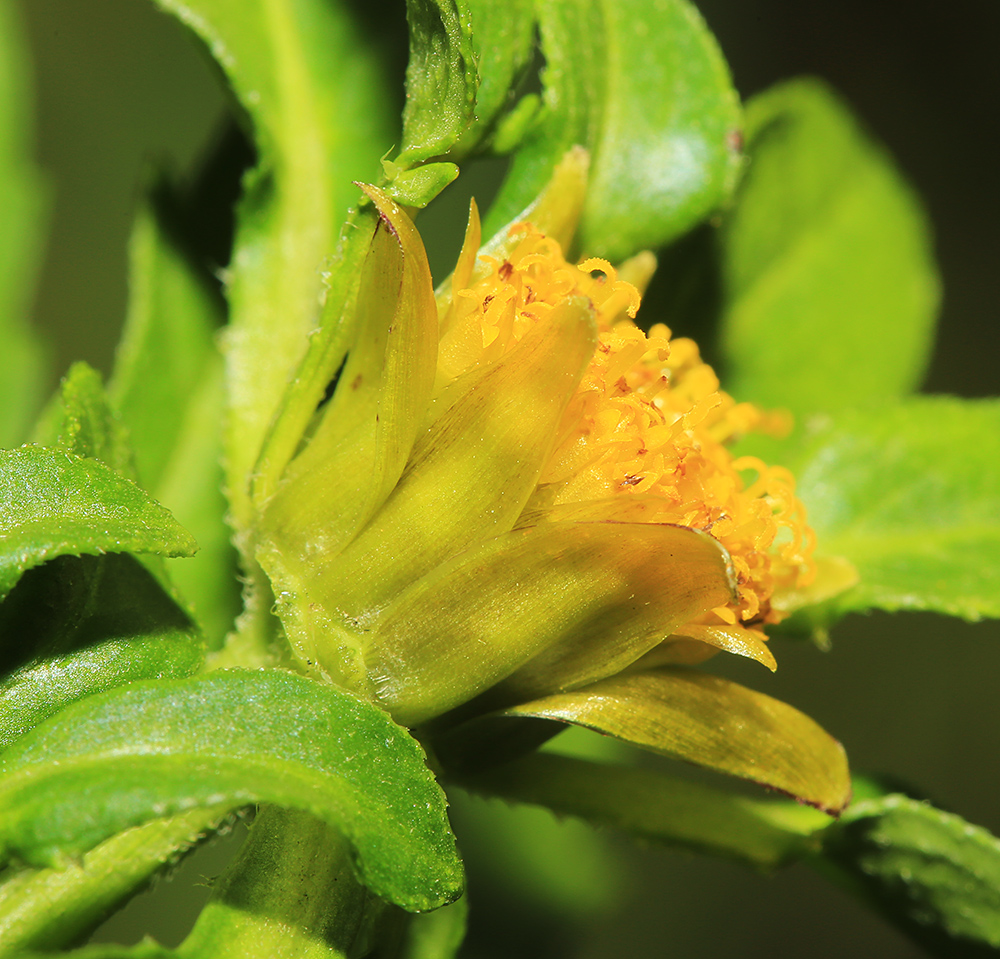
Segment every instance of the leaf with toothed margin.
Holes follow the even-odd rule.
[[[0,844],[7,854],[41,866],[82,853],[123,829],[198,806],[242,806],[266,801],[308,811],[341,832],[353,846],[358,877],[378,895],[411,911],[426,911],[456,899],[462,890],[462,871],[445,811],[446,803],[417,743],[382,711],[341,690],[281,671],[224,670],[188,679],[136,683],[90,697],[64,709],[10,747],[0,759]]]

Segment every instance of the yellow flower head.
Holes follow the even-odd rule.
[[[577,265],[568,264],[558,242],[524,222],[509,228],[510,253],[504,258],[483,256],[477,280],[451,293],[443,311],[437,382],[446,382],[477,366],[497,360],[568,297],[584,297],[594,306],[599,342],[560,424],[556,441],[526,512],[528,516],[619,496],[621,512],[650,523],[669,523],[709,532],[729,553],[737,583],[737,597],[703,617],[704,625],[758,627],[782,617],[770,602],[775,590],[806,587],[814,576],[813,537],[789,472],[751,457],[733,458],[727,445],[751,430],[780,427],[780,416],[768,417],[750,403],[737,404],[719,388],[718,379],[691,339],[671,339],[670,329],[659,323],[646,334],[633,322],[640,305],[640,291],[604,259],[590,258]],[[652,257],[648,253],[625,265],[640,283],[649,276]],[[475,206],[466,243],[478,240]]]
[[[674,668],[726,650],[775,667],[763,627],[780,619],[783,596],[802,596],[813,572],[812,537],[788,473],[750,458],[733,459],[728,445],[749,430],[771,428],[774,418],[726,396],[692,340],[674,339],[664,325],[645,333],[633,322],[656,261],[645,253],[616,269],[604,259],[568,263],[556,238],[540,228],[556,218],[542,206],[483,246],[475,204],[454,275],[434,294],[421,239],[404,211],[375,187],[364,187],[380,217],[360,279],[354,339],[334,391],[262,516],[258,557],[271,579],[283,623],[298,664],[377,701],[404,725],[468,731],[484,716],[541,717],[580,723],[741,776],[758,777],[758,749],[769,755],[768,782],[828,809],[846,802],[846,766],[839,745],[802,713],[723,680]]]

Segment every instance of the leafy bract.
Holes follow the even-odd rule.
[[[553,720],[584,726],[646,749],[759,783],[831,813],[838,813],[850,800],[851,786],[844,749],[813,720],[784,703],[721,678],[685,669],[662,668],[608,678],[571,692],[557,694],[506,709],[503,715]]]
[[[646,840],[735,859],[762,868],[772,868],[800,856],[813,845],[808,837],[831,822],[823,813],[787,802],[750,799],[670,777],[656,771],[540,753],[461,780],[464,788],[513,801],[544,805],[560,815],[576,815],[596,825],[614,827]]]
[[[722,336],[727,390],[738,398],[801,412],[839,409],[903,396],[919,385],[929,354],[939,298],[939,285],[927,225],[921,206],[884,151],[861,130],[845,106],[823,84],[809,79],[782,84],[752,99],[747,107],[747,145],[750,161],[720,235],[723,300]]]
[[[811,420],[794,466],[799,479],[798,489],[824,554],[847,557],[861,575],[857,586],[834,601],[838,610],[889,609],[928,609],[972,619],[1000,615],[1000,577],[996,561],[1000,538],[1000,400],[971,401],[940,397],[923,397],[874,409],[850,411]]]
[[[678,236],[720,206],[732,188],[740,159],[733,140],[740,123],[738,100],[719,50],[696,10],[684,0],[668,0],[652,9],[646,0],[621,0],[615,3],[548,0],[537,5],[542,48],[545,56],[543,106],[515,154],[512,170],[487,220],[485,231],[488,236],[527,206],[542,190],[560,159],[572,146],[584,146],[593,154],[592,177],[578,243],[588,253],[620,260],[645,247],[657,247]]]
[[[0,599],[7,594],[25,570],[61,555],[101,554],[107,552],[151,553],[168,556],[192,555],[197,548],[193,539],[164,508],[132,482],[98,460],[80,457],[64,450],[27,446],[0,452]]]
[[[187,616],[166,594],[152,574],[132,556],[117,554],[101,556],[61,557],[25,574],[0,608],[0,640],[3,644],[2,655],[9,673],[0,681],[0,750],[70,703],[97,692],[142,679],[186,677],[199,670],[204,662],[204,642]]]
[[[356,195],[351,180],[370,179],[379,157],[393,141],[386,107],[392,102],[345,6],[318,0],[157,0],[160,6],[194,29],[227,75],[252,124],[260,163],[246,179],[227,287],[232,322],[225,341],[231,409],[227,445],[228,483],[236,526],[245,528],[250,518],[248,480],[264,437],[291,374],[305,352],[309,333],[317,327],[324,288],[322,271],[336,244],[337,234]]]
[[[1000,841],[985,830],[930,805],[899,794],[863,802],[851,807],[840,822],[824,835],[823,850],[826,858],[836,864],[852,884],[857,885],[889,919],[930,949],[935,956],[983,956],[1000,947]]]
[[[25,44],[20,29],[18,7],[6,3],[0,10],[0,189],[0,308],[0,436],[0,446],[10,446],[22,441],[43,389],[44,367],[42,349],[27,321],[41,249],[44,194],[40,177],[32,162],[29,131],[31,100],[29,85],[30,69],[24,57]]]
[[[9,748],[0,761],[0,841],[9,854],[43,866],[82,852],[123,829],[195,806],[238,806],[269,801],[310,812],[346,836],[354,849],[359,876],[375,893],[412,911],[431,909],[459,896],[463,876],[445,813],[445,799],[426,766],[419,746],[380,710],[340,690],[280,671],[226,670],[184,680],[142,682],[94,696],[68,707]]]

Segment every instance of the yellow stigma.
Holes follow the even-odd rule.
[[[737,600],[708,614],[702,625],[758,627],[782,618],[770,603],[775,591],[805,587],[814,575],[814,540],[789,472],[751,457],[734,459],[727,445],[748,432],[780,429],[782,417],[736,401],[720,390],[717,377],[691,339],[671,339],[671,331],[660,323],[646,334],[633,321],[640,304],[640,291],[605,260],[590,258],[575,266],[567,262],[558,243],[524,222],[511,228],[506,257],[473,256],[479,240],[478,220],[473,215],[450,295],[442,306],[438,383],[443,384],[471,369],[494,361],[514,346],[528,330],[567,296],[586,296],[595,307],[600,343],[563,419],[556,442],[526,513],[558,512],[578,504],[619,499],[622,511],[641,509],[643,522],[675,524],[710,532],[730,553],[737,583]],[[652,273],[652,257],[645,254],[622,268],[642,286]]]

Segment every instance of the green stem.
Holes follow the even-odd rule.
[[[58,948],[76,940],[95,926],[146,882],[165,863],[175,858],[179,850],[186,850],[215,828],[229,810],[216,807],[197,810],[130,829],[106,841],[88,853],[79,861],[60,868],[28,869],[13,873],[0,887],[0,958],[22,954],[23,950]]]
[[[212,900],[207,904],[191,934],[178,949],[180,959],[342,959],[355,942],[364,935],[375,903],[354,877],[347,842],[321,822],[305,813],[266,806],[259,814],[243,850],[222,880]]]

